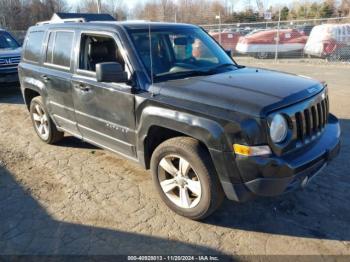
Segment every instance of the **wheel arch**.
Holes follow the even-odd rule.
[[[151,157],[154,150],[159,144],[168,139],[179,136],[187,136],[198,140],[209,152],[210,149],[221,150],[224,143],[224,130],[218,123],[210,119],[192,115],[193,114],[151,106],[144,109],[140,118],[138,132],[138,141],[137,148],[140,162],[147,170],[149,167]]]
[[[42,94],[37,90],[29,88],[25,88],[23,91],[23,94],[24,100],[28,110],[29,110],[30,106],[30,104],[33,98],[38,96],[42,96]]]

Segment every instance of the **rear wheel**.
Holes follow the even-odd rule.
[[[62,139],[64,135],[64,133],[57,130],[57,129],[55,125],[51,119],[44,105],[42,98],[39,96],[34,98],[33,98],[30,105],[30,114],[34,128],[36,132],[40,139],[46,143],[51,144],[55,143]]]
[[[151,168],[155,185],[162,199],[172,210],[181,215],[196,220],[203,219],[216,210],[222,202],[224,195],[210,157],[206,149],[197,140],[187,137],[178,137],[166,141],[157,147],[152,156],[151,163]]]
[[[335,51],[331,53],[331,54],[326,57],[327,62],[336,62],[341,61],[341,56],[339,51],[337,50],[335,50]]]

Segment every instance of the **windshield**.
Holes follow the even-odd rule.
[[[0,32],[0,49],[15,49],[19,47],[19,45],[15,39],[8,33],[4,31]]]
[[[198,28],[185,28],[162,29],[151,29],[151,42],[149,38],[149,30],[145,29],[129,30],[130,35],[138,54],[147,70],[149,74],[153,73],[153,78],[156,80],[167,78],[180,78],[188,75],[209,74],[213,74],[236,67],[235,63],[215,41],[202,30]]]

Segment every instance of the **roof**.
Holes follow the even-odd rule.
[[[84,18],[86,22],[93,21],[116,21],[116,19],[109,14],[105,14],[87,13],[68,13],[58,12],[53,15],[52,20],[59,18],[62,19],[69,19],[80,18]]]

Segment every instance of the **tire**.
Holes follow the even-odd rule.
[[[336,50],[335,51],[331,53],[331,54],[326,57],[326,61],[329,62],[337,62],[341,61],[341,57],[339,52],[340,51]]]
[[[199,141],[189,137],[177,137],[167,140],[158,146],[152,155],[151,162],[151,168],[154,184],[161,198],[169,208],[179,215],[195,220],[200,220],[205,218],[214,212],[221,204],[224,198],[224,194],[210,156],[206,149],[199,143]]]
[[[270,53],[266,52],[259,52],[255,54],[255,57],[259,59],[268,59],[270,57]]]
[[[42,97],[38,96],[31,100],[30,107],[30,114],[33,126],[39,138],[44,142],[48,144],[53,144],[57,142],[63,138],[64,134],[63,132],[58,131],[54,123],[50,117],[45,107],[43,102]]]

